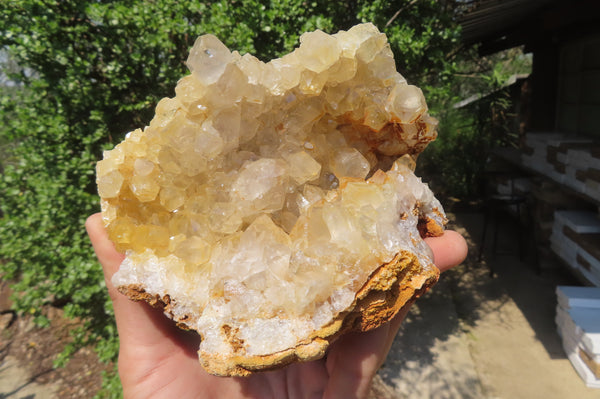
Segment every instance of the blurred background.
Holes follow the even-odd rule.
[[[70,398],[119,397],[120,389],[115,367],[119,344],[101,272],[83,228],[87,216],[100,210],[95,181],[95,163],[128,132],[149,123],[159,98],[173,96],[177,80],[188,73],[184,61],[197,36],[211,32],[231,49],[254,54],[264,62],[294,50],[302,32],[320,29],[331,34],[361,22],[373,22],[389,39],[399,72],[411,83],[423,89],[431,114],[440,120],[439,137],[418,159],[418,174],[428,182],[451,216],[451,225],[468,236],[472,255],[438,292],[456,305],[445,320],[453,323],[437,342],[473,335],[482,310],[522,297],[524,291],[514,291],[515,282],[533,279],[522,289],[530,293],[538,287],[543,293],[527,295],[532,312],[516,309],[522,315],[545,314],[545,321],[537,323],[526,317],[517,320],[531,327],[523,335],[551,334],[542,349],[567,362],[554,321],[557,284],[600,286],[600,231],[598,217],[600,198],[600,16],[596,1],[514,0],[382,0],[360,1],[316,0],[126,1],[16,0],[0,2],[0,359],[0,397]],[[488,379],[471,342],[455,347],[468,352],[474,372],[464,390],[449,389],[453,377],[434,390],[406,389],[406,378],[421,382],[423,387],[438,386],[400,371],[409,355],[399,343],[378,378],[375,397],[536,397],[522,391],[502,391],[501,384]],[[600,392],[587,389],[570,366],[555,369],[559,376],[570,373],[584,396]],[[416,373],[421,377],[444,356],[430,352]],[[457,294],[480,291],[473,302]],[[420,325],[417,309],[407,325]],[[591,368],[598,367],[599,354],[592,353]],[[545,374],[548,381],[557,381],[552,371]]]

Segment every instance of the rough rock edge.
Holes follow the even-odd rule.
[[[438,281],[439,271],[434,265],[421,265],[415,255],[407,251],[398,253],[392,261],[377,268],[356,295],[353,303],[346,311],[341,313],[330,323],[314,333],[309,339],[298,343],[295,347],[269,355],[249,356],[225,356],[217,354],[199,352],[200,364],[211,374],[222,376],[247,376],[258,371],[266,371],[280,368],[297,361],[308,361],[322,358],[330,344],[342,334],[352,331],[368,331],[376,328],[393,319],[403,307],[408,306]],[[174,305],[168,295],[148,294],[140,283],[117,287],[121,293],[136,301],[145,301],[154,307],[162,309],[164,313],[175,321],[178,327],[187,330],[191,329],[188,324],[195,319],[191,314],[175,319],[172,310]],[[429,218],[418,224],[422,237],[437,236],[443,234],[443,229]],[[235,347],[236,341],[235,334],[232,335],[230,344]]]

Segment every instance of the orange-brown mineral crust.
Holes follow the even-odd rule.
[[[421,89],[410,85],[398,72],[386,37],[371,24],[363,24],[330,36],[319,30],[302,35],[300,47],[284,57],[264,63],[250,55],[229,51],[214,35],[200,36],[191,51],[187,63],[191,73],[178,81],[175,98],[161,99],[149,127],[132,132],[97,164],[97,179],[104,221],[112,242],[127,256],[112,281],[120,291],[135,300],[143,300],[160,307],[181,327],[200,333],[199,362],[212,374],[241,376],[323,356],[331,342],[347,330],[367,331],[388,321],[436,281],[439,273],[423,237],[442,234],[446,220],[442,207],[425,184],[414,175],[414,159],[436,136],[436,120],[429,116]]]

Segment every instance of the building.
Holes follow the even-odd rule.
[[[600,286],[600,141],[600,2],[593,0],[558,1],[554,0],[481,0],[461,2],[466,10],[460,20],[465,45],[477,45],[481,56],[524,45],[524,51],[533,54],[533,64],[529,82],[527,115],[519,118],[527,121],[527,128],[519,150],[500,149],[494,153],[518,170],[521,178],[526,175],[531,182],[527,196],[528,212],[533,221],[537,248],[542,251],[549,246],[586,284]]]

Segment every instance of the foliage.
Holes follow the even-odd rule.
[[[394,52],[398,69],[407,79],[411,83],[423,88],[430,103],[436,102],[440,89],[445,93],[441,97],[447,96],[449,85],[455,66],[455,55],[460,43],[460,30],[453,20],[454,16],[453,10],[455,2],[429,0],[397,2],[381,0],[364,1],[359,14],[362,21],[372,21],[378,26],[384,28]]]
[[[531,57],[523,53],[521,48],[511,49],[485,57],[478,56],[477,49],[464,49],[462,58],[455,60],[450,86],[439,86],[436,90],[450,90],[438,97],[433,111],[441,121],[438,139],[428,147],[420,160],[419,173],[428,177],[437,192],[442,195],[463,198],[475,199],[485,192],[485,169],[489,159],[490,148],[498,147],[517,146],[518,134],[512,101],[509,90],[510,78],[516,75],[528,75],[531,71]],[[471,99],[471,103],[459,107],[455,106],[461,101]]]
[[[66,316],[83,320],[83,328],[72,331],[74,340],[57,362],[62,365],[81,344],[94,344],[102,360],[115,360],[118,346],[110,302],[107,297],[100,267],[94,257],[83,228],[86,217],[99,209],[94,179],[94,167],[102,152],[121,140],[125,133],[148,123],[159,98],[172,95],[176,81],[186,73],[184,61],[195,38],[202,33],[214,33],[230,48],[253,53],[264,60],[281,55],[297,45],[299,33],[319,28],[329,32],[346,29],[360,21],[372,21],[388,34],[400,70],[411,82],[423,87],[430,101],[443,105],[450,92],[455,69],[459,32],[452,18],[452,1],[414,0],[376,1],[232,0],[179,2],[172,0],[147,1],[21,0],[0,3],[0,46],[4,67],[0,97],[0,149],[2,156],[0,182],[0,274],[14,282],[14,303],[17,310],[35,315],[38,322],[44,325],[43,306],[49,304],[63,306]],[[115,390],[115,380],[107,377],[107,393]]]

